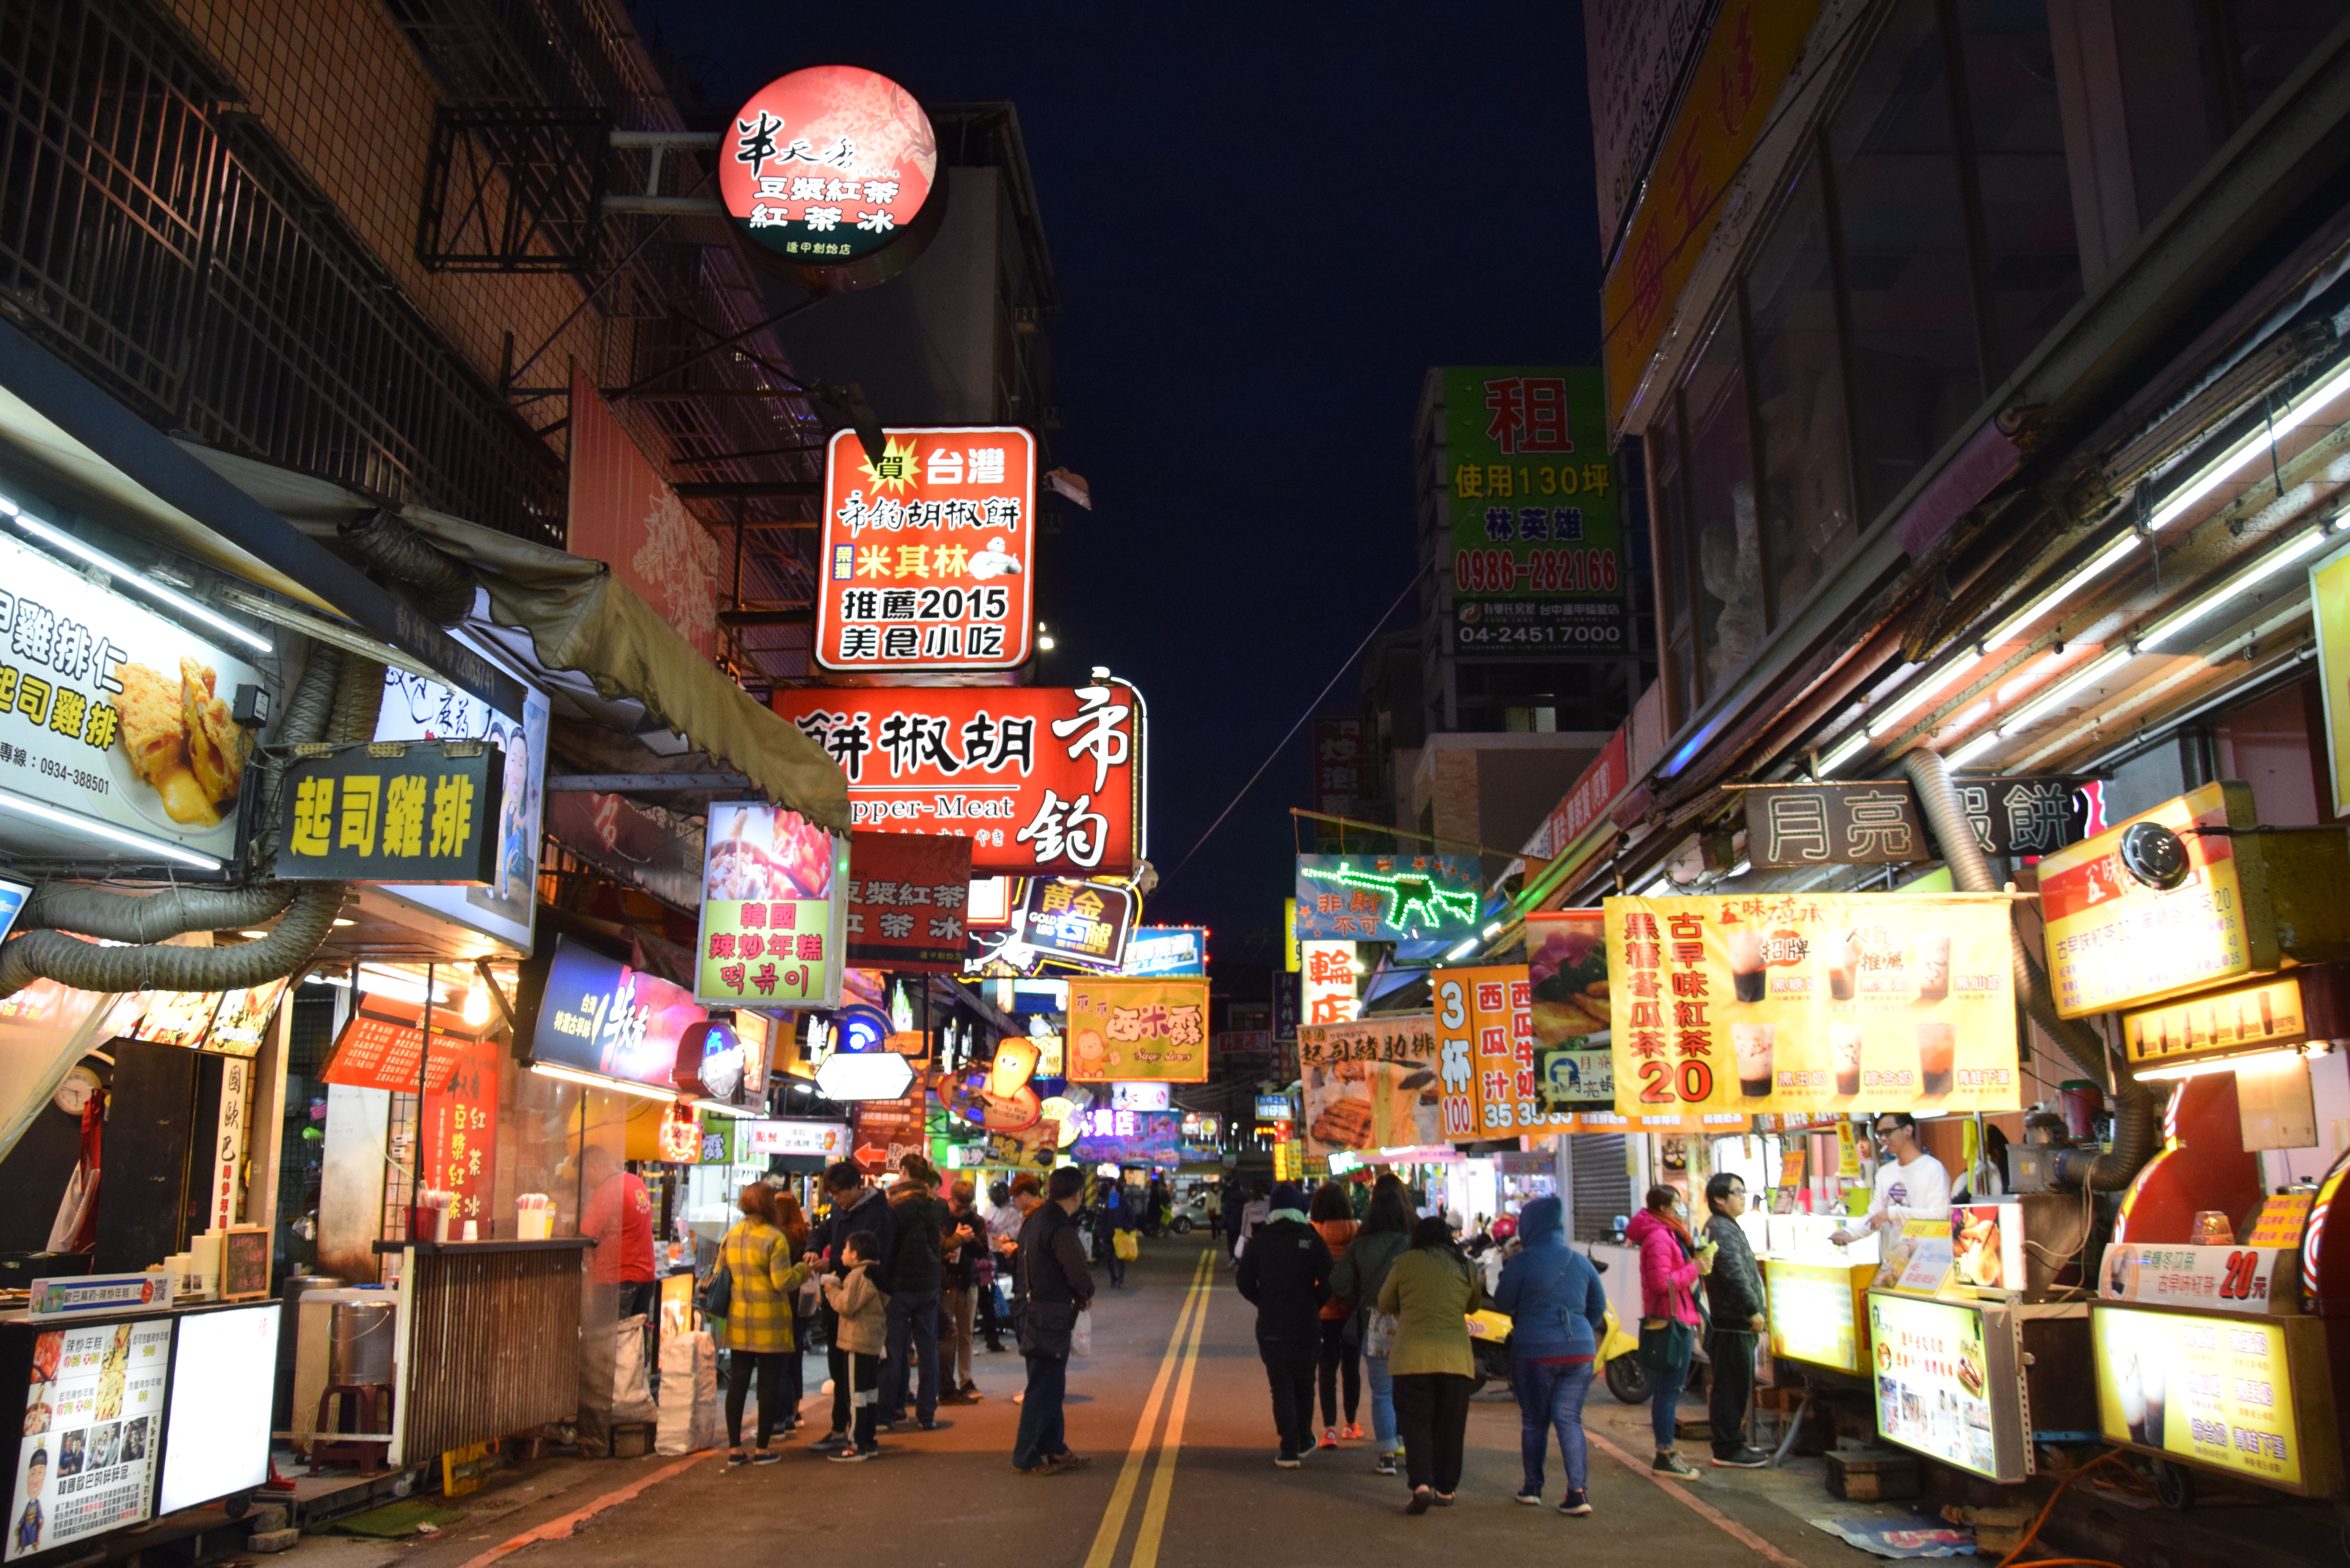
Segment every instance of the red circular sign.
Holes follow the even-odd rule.
[[[853,262],[890,244],[922,207],[932,189],[938,158],[933,130],[917,101],[896,83],[876,73],[853,67],[826,66],[795,71],[761,88],[733,117],[722,145],[719,179],[722,202],[752,242],[802,266],[828,266]]]

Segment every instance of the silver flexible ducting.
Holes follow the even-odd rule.
[[[83,886],[47,885],[29,898],[18,924],[22,933],[0,948],[0,996],[11,994],[36,979],[47,978],[78,989],[102,992],[149,990],[210,992],[262,984],[305,967],[324,942],[346,896],[343,883],[270,883],[246,888],[175,888],[153,896],[120,894]],[[370,740],[380,699],[384,667],[315,642],[279,731],[278,744]],[[163,939],[191,931],[244,927],[280,914],[284,916],[266,937],[226,949],[161,945]],[[261,757],[253,765],[254,784],[265,801],[276,797],[277,767]],[[68,930],[130,945],[107,947],[64,933]]]
[[[2059,1178],[2097,1189],[2116,1190],[2126,1186],[2158,1147],[2161,1097],[2126,1073],[2116,1074],[2116,1129],[2111,1152],[2089,1158],[2074,1155],[2060,1158]],[[1907,753],[1903,765],[1959,890],[1983,894],[2000,890],[1959,802],[1941,756],[1919,747]],[[2044,971],[2010,919],[2013,981],[2029,1015],[2095,1080],[2104,1080],[2108,1071],[2106,1044],[2086,1023],[2060,1017],[2054,1007]]]

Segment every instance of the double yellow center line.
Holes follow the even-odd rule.
[[[1129,1568],[1155,1568],[1208,1310],[1215,1248],[1203,1249],[1085,1567],[1112,1568],[1171,1382],[1174,1397],[1136,1540],[1128,1561]]]

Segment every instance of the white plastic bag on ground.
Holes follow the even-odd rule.
[[[622,1318],[615,1324],[613,1395],[606,1430],[612,1424],[655,1421],[658,1414],[650,1391],[644,1353],[645,1315],[638,1314]]]
[[[664,1455],[682,1455],[715,1447],[721,1436],[721,1416],[717,1390],[716,1349],[712,1335],[703,1331],[666,1335],[660,1348],[661,1386],[655,1451]]]

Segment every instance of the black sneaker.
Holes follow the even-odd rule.
[[[1556,1510],[1563,1514],[1573,1516],[1583,1516],[1590,1514],[1593,1511],[1585,1490],[1569,1490]]]
[[[1767,1467],[1770,1456],[1752,1447],[1742,1447],[1728,1457],[1715,1455],[1711,1461],[1713,1466],[1719,1468],[1757,1469]]]
[[[878,1456],[879,1449],[877,1446],[869,1448],[847,1448],[828,1456],[831,1462],[861,1462]]]
[[[934,1418],[918,1420],[916,1424],[918,1429],[924,1431],[935,1431],[941,1429],[942,1424]]]
[[[1382,1476],[1394,1476],[1399,1472],[1395,1455],[1389,1454],[1378,1456],[1375,1461],[1374,1473]]]
[[[853,1446],[853,1440],[848,1434],[842,1432],[832,1432],[810,1445],[813,1450],[821,1453],[827,1453]]]
[[[1657,1454],[1652,1461],[1651,1470],[1653,1475],[1669,1476],[1680,1479],[1695,1479],[1699,1473],[1676,1453],[1667,1452]]]

